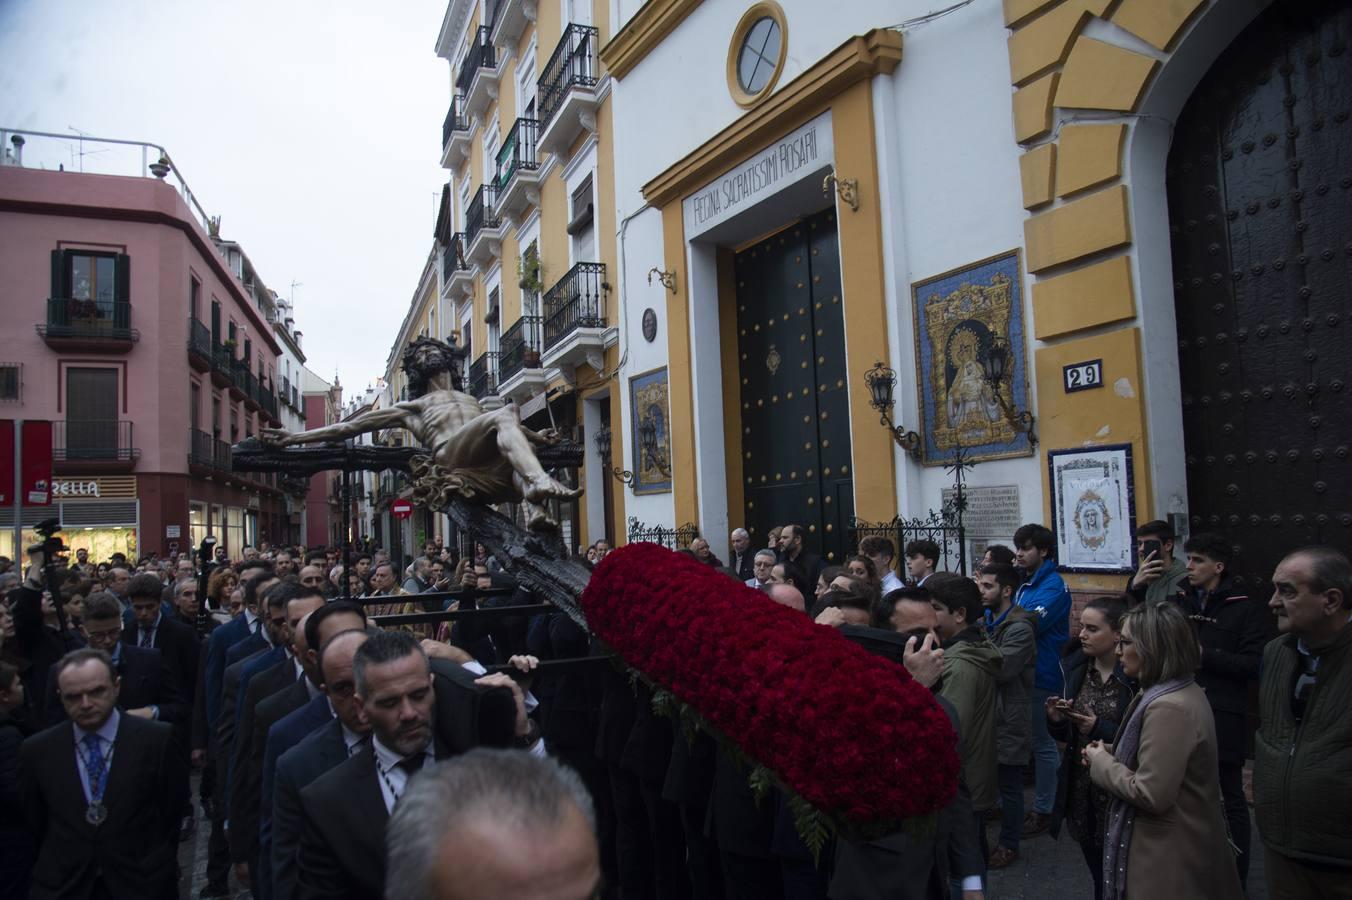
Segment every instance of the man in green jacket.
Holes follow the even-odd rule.
[[[1268,888],[1271,898],[1352,897],[1352,733],[1352,591],[1352,564],[1344,553],[1330,547],[1308,547],[1288,555],[1273,573],[1274,593],[1269,603],[1283,634],[1265,647],[1261,671],[1260,694],[1261,725],[1256,737],[1253,788],[1257,826],[1264,845]]]
[[[1126,592],[1132,597],[1134,603],[1173,600],[1181,588],[1186,588],[1188,572],[1185,563],[1174,554],[1176,536],[1168,522],[1161,520],[1153,520],[1137,527],[1135,534],[1139,564],[1138,570],[1129,578]]]
[[[980,591],[972,580],[951,573],[935,573],[927,578],[925,585],[938,618],[937,631],[944,651],[942,682],[938,693],[955,705],[960,721],[959,751],[963,776],[971,792],[973,809],[979,814],[997,807],[999,802],[997,770],[997,678],[1004,664],[1001,652],[985,636],[982,629],[982,607]]]

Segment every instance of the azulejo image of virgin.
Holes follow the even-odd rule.
[[[1019,251],[1015,250],[914,283],[912,290],[916,340],[917,385],[922,413],[922,458],[926,465],[943,465],[959,446],[972,461],[1032,454],[1027,434],[1014,429],[1003,413],[1002,404],[1019,409],[1027,407],[1027,376]],[[994,386],[986,378],[984,364],[997,341],[1009,344],[1011,377]]]

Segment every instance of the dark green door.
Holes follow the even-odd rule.
[[[745,497],[744,522],[755,546],[764,546],[768,531],[776,525],[799,524],[807,530],[807,549],[836,564],[842,561],[853,504],[844,326],[837,231],[834,210],[801,221],[738,253],[735,262],[737,285],[737,326]]]

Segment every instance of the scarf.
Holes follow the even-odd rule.
[[[1106,819],[1103,862],[1104,900],[1119,900],[1126,896],[1126,869],[1136,810],[1134,806],[1113,795],[1109,803]],[[1138,764],[1137,756],[1145,710],[1155,699],[1182,689],[1192,683],[1192,679],[1178,679],[1157,684],[1144,691],[1129,709],[1127,718],[1114,745],[1114,759],[1133,770]]]

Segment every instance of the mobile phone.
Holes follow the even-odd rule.
[[[1162,550],[1162,543],[1157,539],[1150,539],[1142,542],[1142,561],[1150,557],[1153,552],[1157,560]]]

